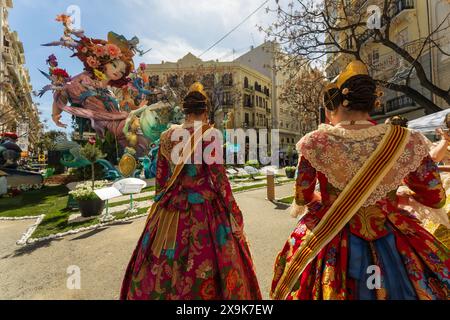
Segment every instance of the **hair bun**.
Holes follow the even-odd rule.
[[[192,113],[199,114],[203,113],[208,110],[208,100],[206,96],[199,91],[190,91],[184,99],[183,104],[183,110],[185,114],[190,114]]]

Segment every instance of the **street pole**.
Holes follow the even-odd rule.
[[[270,171],[268,171],[267,174],[267,200],[272,202],[275,201],[275,176],[274,172]]]

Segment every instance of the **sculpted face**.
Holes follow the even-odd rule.
[[[124,77],[126,72],[126,63],[121,60],[115,60],[105,66],[105,74],[108,78],[110,80],[115,81],[120,79]]]

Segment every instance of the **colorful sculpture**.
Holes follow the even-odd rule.
[[[179,123],[184,118],[181,110],[167,100],[167,90],[161,89],[149,90],[148,75],[145,74],[145,65],[141,65],[138,70],[134,71],[133,58],[137,52],[141,55],[147,53],[138,48],[139,40],[136,36],[130,40],[113,32],[108,33],[108,41],[86,37],[84,31],[73,30],[70,17],[66,15],[59,15],[56,20],[64,24],[64,35],[60,40],[43,45],[46,46],[63,46],[74,52],[73,56],[78,58],[84,64],[84,72],[72,78],[63,69],[59,69],[56,57],[52,54],[47,61],[49,68],[49,73],[41,72],[52,82],[36,95],[41,96],[51,90],[54,94],[54,101],[52,119],[58,127],[67,127],[61,121],[61,112],[67,112],[82,122],[88,120],[100,139],[105,137],[106,132],[113,134],[119,144],[126,148],[119,165],[119,169],[122,176],[128,177],[134,174],[137,167],[139,158],[149,158],[150,146],[154,144],[158,145],[160,135],[173,123]],[[155,105],[147,106],[147,99],[149,95],[157,96],[161,101]],[[118,97],[111,91],[115,88],[119,91]],[[148,172],[156,171],[149,168]]]

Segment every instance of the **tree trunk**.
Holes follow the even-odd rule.
[[[427,114],[431,114],[437,112],[444,110],[435,104],[435,103],[422,94],[416,90],[406,85],[397,84],[384,81],[380,80],[376,80],[379,84],[388,89],[399,92],[403,93],[409,97],[426,110]]]

